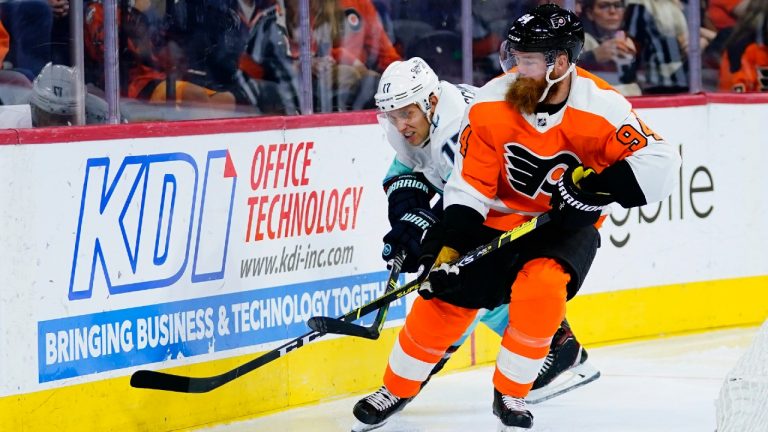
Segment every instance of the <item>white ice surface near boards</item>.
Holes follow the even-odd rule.
[[[723,378],[754,337],[756,328],[733,329],[622,344],[589,349],[590,361],[601,370],[602,376],[596,381],[557,398],[529,407],[534,415],[534,431],[565,432],[711,432],[715,430],[715,403]],[[416,399],[377,432],[439,432],[496,431],[497,421],[491,411],[493,366],[484,366],[465,371],[451,373],[435,377]],[[352,407],[362,395],[292,409],[246,421],[202,429],[206,432],[253,432],[257,431],[314,432],[349,431],[355,421],[351,413]]]

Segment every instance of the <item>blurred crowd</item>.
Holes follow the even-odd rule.
[[[307,0],[309,38],[302,40],[300,0],[116,0],[119,107],[122,121],[164,120],[302,113],[302,107],[312,106],[312,112],[335,112],[373,108],[373,97],[381,72],[394,61],[415,56],[423,57],[443,79],[456,83],[463,82],[463,66],[461,0]],[[698,33],[701,70],[702,91],[768,92],[768,0],[699,0],[701,27],[692,33],[687,16],[692,7],[682,0],[572,0],[570,4],[583,20],[587,37],[579,65],[603,78],[627,96],[686,93],[689,89],[691,34]],[[88,124],[105,123],[107,116],[105,58],[105,9],[101,0],[84,0],[82,20],[72,20],[69,0],[5,0],[0,2],[0,109],[5,113],[28,110],[32,126],[73,125],[77,98],[74,83],[82,79],[86,84],[85,117]],[[472,0],[472,84],[481,85],[500,72],[498,48],[512,20],[543,0]],[[85,57],[82,78],[74,65],[72,47],[78,43]],[[5,115],[0,127],[21,127],[10,114]],[[83,37],[79,42],[72,37],[74,25],[82,25]],[[310,65],[300,63],[302,49],[309,51]],[[305,68],[311,69],[311,86],[302,79]]]

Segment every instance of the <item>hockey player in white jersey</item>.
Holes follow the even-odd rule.
[[[384,237],[383,259],[389,263],[401,249],[407,253],[401,270],[408,272],[416,272],[422,237],[429,227],[443,217],[442,197],[432,206],[431,200],[435,194],[442,196],[443,188],[453,168],[453,160],[456,152],[461,121],[465,110],[474,98],[476,87],[464,84],[455,85],[446,81],[441,81],[423,59],[415,57],[408,60],[394,62],[383,73],[375,98],[380,113],[379,120],[396,155],[384,179],[384,189],[388,198],[388,216],[392,228]],[[575,338],[565,319],[552,341],[549,355],[534,384],[528,399],[533,404],[564,393],[599,378],[599,371],[587,361],[587,354]],[[359,401],[352,412],[359,421],[352,431],[368,431],[382,426],[387,419],[413,399],[395,398],[384,388]],[[430,377],[442,369],[452,353],[456,351],[481,321],[501,337],[508,323],[508,306],[502,305],[490,311],[480,310],[476,318],[459,340],[454,343],[431,371]]]

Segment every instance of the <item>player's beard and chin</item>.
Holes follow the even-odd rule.
[[[510,106],[524,114],[530,114],[534,113],[540,98],[547,86],[547,82],[543,77],[538,79],[518,76],[516,80],[510,85],[507,91],[505,99]],[[562,82],[557,82],[550,88],[545,102],[554,94]]]

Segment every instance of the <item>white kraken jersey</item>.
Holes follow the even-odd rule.
[[[428,139],[420,146],[414,146],[408,143],[390,122],[379,117],[379,121],[385,131],[387,139],[396,152],[396,156],[386,176],[385,181],[393,176],[411,172],[422,172],[435,189],[441,193],[452,170],[454,157],[457,151],[459,128],[466,108],[474,98],[476,87],[463,84],[455,85],[445,81],[441,81],[441,93],[433,116]]]

